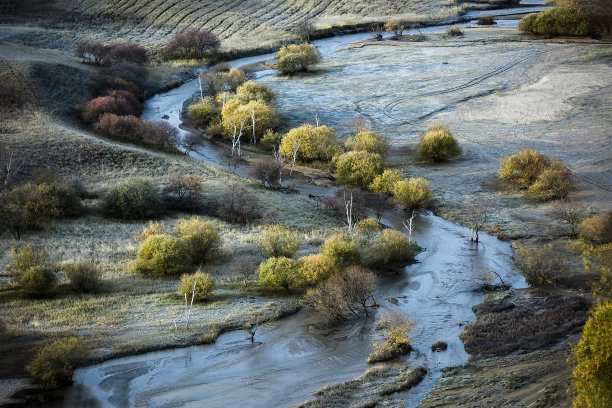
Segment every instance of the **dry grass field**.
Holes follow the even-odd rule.
[[[17,17],[11,18],[11,12],[4,17],[16,24],[22,23],[26,26],[15,29],[8,35],[29,44],[55,48],[70,49],[72,45],[84,39],[112,42],[127,41],[139,43],[156,50],[171,37],[187,27],[205,27],[218,35],[225,50],[267,49],[297,38],[296,27],[308,21],[321,33],[359,26],[364,28],[371,23],[383,23],[391,18],[416,23],[430,23],[455,19],[468,9],[504,6],[504,1],[492,0],[474,3],[452,0],[376,0],[336,1],[329,0],[296,2],[285,0],[229,1],[199,0],[146,1],[140,0],[56,0],[52,6],[30,7],[33,13],[12,13]],[[38,17],[45,18],[45,23],[37,28],[35,22]]]

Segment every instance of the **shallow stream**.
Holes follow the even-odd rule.
[[[325,336],[310,332],[306,310],[272,324],[269,329],[256,335],[256,342],[251,344],[242,330],[221,335],[214,344],[161,351],[115,359],[77,370],[64,402],[65,407],[168,407],[172,406],[201,407],[247,406],[252,407],[290,407],[311,398],[311,393],[322,387],[345,381],[360,376],[367,369],[366,358],[373,351],[372,342],[382,340],[382,333],[375,331],[376,316]],[[469,357],[458,336],[464,325],[474,320],[472,306],[482,301],[482,294],[476,290],[485,283],[488,271],[493,270],[514,288],[525,287],[526,283],[513,267],[511,247],[507,244],[483,233],[477,246],[470,241],[471,231],[428,213],[417,217],[412,237],[426,250],[417,256],[417,262],[404,268],[400,274],[380,279],[376,295],[380,308],[374,313],[378,316],[385,311],[401,311],[415,323],[410,334],[413,350],[406,359],[413,365],[427,364],[428,375],[419,385],[397,396],[406,399],[407,407],[415,406],[440,378],[442,367],[464,364]],[[144,117],[156,120],[167,114],[171,123],[178,126],[183,102],[195,92],[195,82],[191,81],[178,88],[155,97],[147,102]],[[316,44],[327,57],[350,43],[370,38],[369,34],[355,34],[320,40]],[[198,150],[195,156],[213,164],[222,165],[217,146],[211,145]],[[406,215],[402,210],[397,210],[384,217],[383,223],[401,231]],[[232,61],[232,66],[239,66],[272,58],[268,55]],[[322,187],[311,185],[300,189],[302,194],[327,194]],[[443,352],[431,352],[431,345],[438,341],[445,341],[449,348]]]

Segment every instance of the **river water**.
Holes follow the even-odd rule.
[[[290,407],[311,398],[311,393],[322,387],[355,378],[365,372],[367,355],[373,351],[372,342],[382,340],[382,333],[375,331],[376,315],[325,336],[310,331],[307,321],[307,310],[276,322],[265,332],[258,333],[254,345],[246,340],[245,332],[237,331],[221,335],[214,344],[167,350],[120,358],[79,369],[74,374],[74,384],[68,391],[64,401],[65,407],[224,407],[237,406],[260,407]],[[407,358],[411,365],[427,364],[428,375],[419,385],[396,396],[406,400],[406,407],[415,407],[440,378],[442,367],[464,364],[469,358],[458,336],[463,326],[474,319],[472,306],[482,301],[482,294],[476,290],[484,283],[489,270],[493,270],[514,288],[526,287],[525,281],[513,266],[511,248],[508,244],[486,234],[481,234],[481,241],[477,246],[470,241],[471,231],[428,213],[417,216],[413,237],[425,251],[417,255],[417,262],[406,267],[397,275],[380,278],[376,296],[380,307],[376,312],[377,317],[386,311],[400,311],[415,323],[409,334],[413,350]],[[168,114],[170,123],[179,126],[182,103],[195,92],[195,83],[191,81],[178,88],[151,98],[147,103],[143,117],[154,120]],[[316,43],[324,56],[329,56],[350,43],[367,39],[369,34],[362,33],[321,40]],[[221,165],[217,148],[212,146],[201,148],[195,156],[213,164]],[[403,231],[404,211],[394,210],[383,219],[384,224]],[[240,66],[269,59],[274,55],[265,55],[233,61],[231,66]],[[445,341],[449,348],[443,352],[431,352],[431,345],[438,341]],[[310,186],[301,193],[310,192],[323,187]]]

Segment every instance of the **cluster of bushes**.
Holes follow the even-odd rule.
[[[25,245],[11,250],[9,262],[5,269],[7,274],[17,281],[22,292],[26,297],[35,298],[42,298],[50,296],[54,292],[57,282],[57,274],[63,269],[72,287],[76,290],[83,293],[92,293],[99,290],[101,282],[101,272],[93,263],[86,261],[79,261],[60,265],[52,259],[47,248],[30,245]]]
[[[166,57],[172,59],[194,59],[208,57],[214,55],[218,50],[220,46],[220,41],[218,37],[210,31],[204,28],[187,28],[176,35],[165,45],[163,52]]]
[[[109,216],[129,220],[150,219],[159,217],[167,209],[190,211],[199,210],[202,187],[201,177],[194,175],[186,175],[178,173],[171,173],[162,189],[156,184],[146,178],[132,178],[111,187],[102,198],[100,206],[102,212]]]
[[[152,122],[138,118],[141,112],[146,90],[150,87],[146,79],[146,70],[141,66],[147,62],[147,54],[145,49],[135,44],[126,43],[109,46],[105,46],[99,43],[85,41],[78,44],[76,50],[76,55],[88,61],[107,66],[101,75],[94,80],[92,86],[95,97],[79,106],[81,117],[85,123],[93,125],[95,130],[106,137],[118,140],[145,145],[161,150],[170,151],[177,151],[175,146],[179,141],[179,135],[178,130],[166,122]]]
[[[536,13],[529,14],[520,21],[519,26],[520,31],[550,36],[559,36],[563,35],[572,36],[584,36],[599,37],[606,33],[610,33],[612,29],[612,13],[609,6],[609,3],[604,0],[589,1],[577,0],[557,0],[555,3],[556,7]]]
[[[314,45],[307,43],[300,44],[292,44],[287,46],[283,46],[276,54],[275,57],[277,61],[276,66],[283,74],[293,74],[307,71],[312,66],[317,64],[321,61],[322,57],[320,53]]]
[[[81,213],[82,209],[80,198],[73,187],[60,180],[50,171],[38,169],[34,171],[32,177],[25,182],[0,191],[0,226],[11,232],[15,239],[20,239],[23,232],[30,229],[38,229],[51,219],[56,218],[75,216]]]
[[[181,219],[175,224],[172,234],[166,234],[163,225],[152,223],[139,237],[142,241],[139,248],[135,265],[135,271],[150,276],[162,278],[170,278],[194,272],[198,266],[210,261],[220,250],[222,241],[215,226],[211,223],[196,217],[188,219]]]
[[[146,49],[136,44],[130,43],[122,43],[109,45],[105,45],[98,42],[90,41],[82,41],[76,45],[75,52],[76,56],[83,59],[84,62],[94,63],[98,65],[110,65],[120,63],[124,63],[142,65],[148,61],[148,55]]]
[[[383,329],[387,330],[385,338],[382,343],[373,343],[375,351],[368,356],[367,362],[371,364],[376,362],[387,361],[410,352],[412,348],[410,343],[410,339],[407,334],[412,324],[406,320],[401,314],[392,314],[383,317],[377,324],[377,329]]]
[[[577,187],[572,181],[569,169],[558,159],[551,159],[535,150],[524,149],[515,154],[507,157],[500,158],[501,165],[498,171],[498,177],[513,187],[526,191],[529,195],[541,200],[547,200],[565,198],[570,192],[574,191]]]

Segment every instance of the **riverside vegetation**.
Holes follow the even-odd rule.
[[[26,91],[7,101],[2,124],[0,220],[4,228],[2,302],[3,351],[13,350],[2,370],[6,378],[27,373],[41,386],[50,390],[70,383],[74,367],[88,362],[134,352],[213,341],[221,331],[252,325],[252,313],[263,313],[270,321],[303,305],[313,310],[315,327],[323,328],[370,315],[377,304],[375,293],[377,275],[400,268],[414,259],[416,247],[405,234],[385,228],[366,215],[370,210],[379,220],[391,201],[411,212],[432,207],[441,200],[424,177],[404,177],[405,172],[391,167],[389,138],[365,126],[359,126],[344,139],[330,126],[313,123],[290,128],[285,122],[277,91],[266,85],[248,80],[248,72],[220,67],[199,77],[199,100],[188,108],[188,117],[205,133],[225,140],[233,156],[241,157],[242,144],[261,147],[262,158],[251,175],[261,184],[240,178],[179,153],[198,147],[165,122],[149,122],[139,118],[145,97],[157,89],[149,77],[154,68],[148,65],[148,50],[135,43],[104,44],[89,42],[77,45],[75,54],[88,65],[72,61],[64,63],[79,73],[74,84],[52,83],[62,92],[86,88],[75,104],[78,112],[71,117],[50,115],[47,104],[36,100],[32,116],[23,113],[33,97]],[[609,285],[610,212],[577,220],[571,244],[580,253],[585,269],[596,272],[594,313],[587,319],[588,302],[578,299],[563,311],[556,307],[563,299],[523,304],[510,315],[510,301],[489,299],[477,313],[477,321],[465,329],[464,341],[472,354],[481,354],[499,339],[487,339],[486,314],[521,325],[509,337],[526,337],[524,327],[557,325],[577,334],[586,320],[583,336],[572,351],[575,406],[599,407],[608,404],[610,351],[596,339],[610,328]],[[521,150],[500,160],[499,187],[542,202],[565,199],[579,189],[565,163],[532,150]],[[545,292],[575,285],[569,277],[570,263],[554,255],[560,244],[556,246],[528,245],[516,249],[517,266],[536,289]],[[326,197],[317,202],[282,191],[295,167],[312,166],[327,172],[346,188],[343,197]],[[445,125],[436,123],[423,132],[413,157],[425,165],[451,165],[466,153]],[[161,52],[172,58],[210,58],[222,44],[212,31],[177,31]],[[395,358],[410,351],[409,322],[398,317],[380,321],[386,335],[369,360],[375,362]],[[297,74],[322,61],[313,46],[305,42],[279,50],[276,66],[286,73]],[[374,369],[348,386],[356,386],[373,377],[392,377],[400,381],[380,395],[411,387],[427,374],[426,367]],[[535,350],[550,345],[561,332],[521,343],[521,350]],[[191,325],[177,318],[190,298],[193,302]],[[257,297],[247,314],[238,309],[235,300]],[[333,388],[319,391],[320,395],[336,393]],[[27,80],[10,86],[27,88]],[[532,307],[546,309],[545,313],[532,313]],[[569,316],[567,327],[558,324]],[[501,344],[498,353],[510,352]]]

